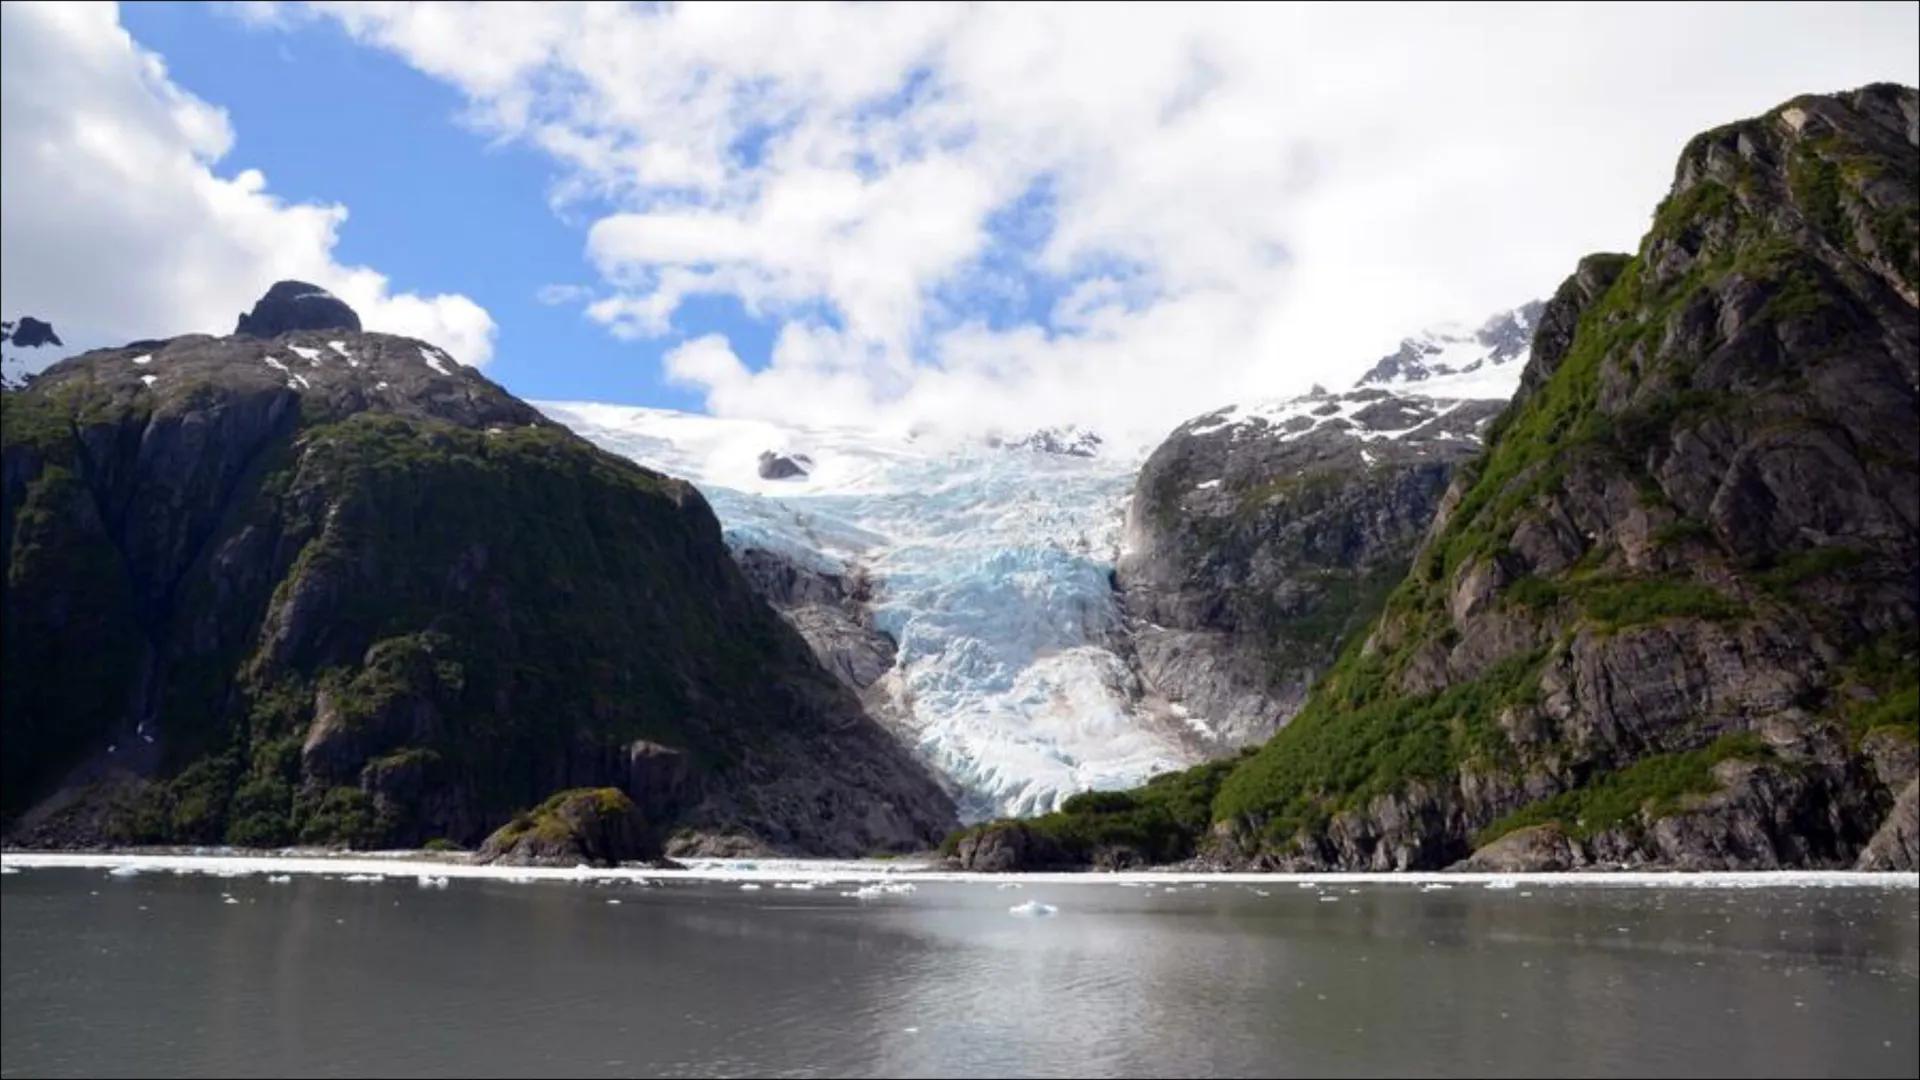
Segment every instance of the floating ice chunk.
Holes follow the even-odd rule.
[[[850,892],[843,892],[841,896],[865,900],[877,899],[890,894],[906,894],[917,891],[912,883],[899,883],[877,882],[862,886]]]
[[[128,864],[116,867],[108,871],[108,876],[124,878],[137,876],[142,872],[142,868],[137,865]]]
[[[1019,889],[1023,887],[1020,883],[1014,882],[1004,882],[996,885],[996,888],[1000,890]]]
[[[1035,900],[1030,900],[1009,908],[1009,913],[1016,916],[1033,917],[1050,916],[1056,914],[1058,910],[1056,906]]]
[[[1327,903],[1330,902],[1339,902],[1340,898],[1337,896],[1319,896],[1319,902]]]
[[[761,885],[752,882],[748,882],[740,885],[740,891],[760,891]]]
[[[815,882],[798,882],[789,884],[785,887],[795,891],[814,891],[817,887]]]
[[[1489,890],[1511,890],[1516,888],[1516,882],[1505,879],[1487,881],[1484,887]]]
[[[1252,890],[1255,895],[1261,897],[1270,897],[1271,893],[1266,890],[1256,888]]]
[[[384,880],[384,876],[379,874],[357,873],[344,876],[342,880],[346,882],[359,883],[365,883],[380,882]]]
[[[231,905],[236,905],[241,901],[230,895],[228,895],[223,897],[224,904]]]
[[[1430,882],[1421,886],[1421,892],[1443,891],[1452,889],[1453,885],[1437,882]]]
[[[20,868],[9,865],[0,865],[0,876],[16,874],[21,872]]]
[[[292,882],[292,875],[288,874],[269,874],[266,879],[270,884],[286,884]]]
[[[131,362],[136,365],[145,365],[150,363],[153,358],[151,354],[142,354],[142,355],[131,358]]]
[[[448,887],[448,878],[442,875],[419,874],[416,879],[418,887],[444,889]]]
[[[608,898],[605,903],[612,906],[617,906],[622,904],[621,900],[617,898]]]

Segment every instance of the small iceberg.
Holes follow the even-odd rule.
[[[429,888],[444,889],[448,887],[449,880],[445,875],[440,876],[421,874],[416,878],[418,887],[423,888]]]
[[[125,878],[137,876],[142,872],[142,868],[136,865],[129,864],[116,867],[108,871],[107,876],[118,878]]]
[[[748,882],[740,885],[739,887],[741,891],[758,891],[762,889],[758,883]]]
[[[1517,883],[1511,880],[1493,880],[1486,883],[1484,887],[1489,890],[1511,890],[1517,888]]]
[[[907,894],[916,891],[912,883],[896,883],[878,882],[863,886],[850,892],[841,892],[843,897],[865,900],[876,899],[889,894]]]
[[[1058,912],[1057,906],[1033,900],[1009,907],[1009,914],[1024,917],[1035,917],[1052,916]]]
[[[292,876],[289,874],[271,874],[265,879],[272,884],[286,884],[292,882]]]

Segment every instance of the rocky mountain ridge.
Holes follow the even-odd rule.
[[[752,591],[727,553],[709,507],[694,488],[599,451],[429,343],[358,330],[299,283],[282,283],[252,314],[252,328],[280,331],[279,300],[291,293],[301,330],[137,342],[65,360],[5,399],[5,804],[10,843],[139,842],[418,844],[434,838],[476,845],[494,826],[562,789],[610,786],[625,792],[649,824],[681,847],[853,854],[920,847],[952,821],[951,802],[916,760],[886,735]]]
[[[1468,865],[1513,870],[1590,866],[1914,868],[1920,595],[1920,278],[1920,94],[1883,84],[1837,95],[1810,95],[1694,138],[1637,254],[1589,256],[1541,310],[1519,396],[1485,431],[1485,450],[1455,472],[1414,559],[1369,632],[1354,635],[1291,723],[1249,757],[1159,778],[1135,791],[1089,794],[1036,821],[999,823],[955,836],[951,848],[964,865],[1086,865],[1202,858],[1214,864],[1288,868],[1402,869]]]

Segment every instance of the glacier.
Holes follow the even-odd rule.
[[[535,402],[545,414],[608,450],[698,486],[718,517],[733,552],[766,551],[792,566],[863,585],[871,623],[895,643],[895,665],[862,695],[872,713],[919,753],[954,793],[963,821],[1044,813],[1078,792],[1134,787],[1156,773],[1187,767],[1228,748],[1208,720],[1144,687],[1135,669],[1129,627],[1113,585],[1130,489],[1150,447],[1113,446],[1073,427],[1036,432],[1014,440],[873,429],[812,427],[591,402]],[[1349,414],[1386,394],[1415,396],[1446,408],[1468,399],[1509,399],[1517,386],[1542,305],[1535,302],[1493,316],[1478,328],[1438,327],[1408,338],[1359,377],[1355,391],[1233,405],[1189,422],[1232,428],[1250,438],[1326,424],[1350,428]],[[794,467],[763,476],[763,466],[777,458]],[[1406,434],[1387,430],[1363,435],[1367,441]]]
[[[1027,440],[1013,444],[845,429],[809,428],[608,404],[544,401],[541,411],[606,449],[697,485],[718,515],[730,548],[768,550],[797,565],[844,578],[857,572],[870,584],[873,624],[897,643],[896,663],[877,688],[889,707],[876,710],[954,789],[964,820],[1045,813],[1080,791],[1132,787],[1155,773],[1186,767],[1204,758],[1207,746],[1196,727],[1144,698],[1126,653],[1126,632],[1112,584],[1124,511],[1140,455],[1127,451],[1095,452],[1085,439]],[[760,454],[768,452],[807,459],[807,474],[772,480],[759,475]]]

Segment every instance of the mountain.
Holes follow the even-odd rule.
[[[751,590],[727,552],[711,510],[695,488],[600,451],[427,342],[360,331],[346,305],[302,283],[280,283],[230,337],[189,336],[86,353],[55,365],[4,402],[4,803],[10,843],[70,845],[103,842],[412,845],[443,838],[467,846],[558,791],[614,787],[678,850],[751,847],[843,855],[921,847],[954,821],[950,799]]]
[[[1479,329],[1470,331],[1450,326],[1433,328],[1403,340],[1398,350],[1381,359],[1359,379],[1359,386],[1423,388],[1422,384],[1446,381],[1466,382],[1468,376],[1489,376],[1494,389],[1490,394],[1460,394],[1456,396],[1510,396],[1511,388],[1504,375],[1515,375],[1525,359],[1544,305],[1540,300],[1491,316]],[[1498,393],[1501,386],[1507,386],[1507,393]]]
[[[1128,617],[1136,664],[1146,690],[1208,733],[1216,752],[1263,741],[1299,711],[1312,684],[1333,662],[1340,642],[1377,615],[1388,591],[1399,581],[1456,467],[1480,451],[1483,429],[1513,396],[1541,302],[1495,314],[1475,334],[1440,327],[1403,340],[1399,350],[1375,363],[1348,393],[1332,394],[1317,386],[1306,396],[1216,410],[1182,424],[1151,453],[1136,477],[1116,579]]]
[[[1263,741],[1298,712],[1312,683],[1333,663],[1341,640],[1370,621],[1401,577],[1457,466],[1478,453],[1484,426],[1506,405],[1503,398],[1439,398],[1369,387],[1342,394],[1319,393],[1257,407],[1223,409],[1182,424],[1150,455],[1137,477],[1126,520],[1126,543],[1116,574],[1143,682],[1178,711],[1202,722],[1220,750]]]
[[[698,483],[722,522],[728,544],[747,576],[881,720],[947,779],[966,819],[1046,812],[1081,790],[1127,786],[1203,759],[1211,743],[1200,730],[1145,694],[1134,671],[1130,639],[1112,584],[1123,511],[1137,461],[1106,450],[1091,432],[1061,429],[990,439],[911,437],[842,429],[814,429],[611,405],[543,402],[543,412],[607,449]],[[771,478],[760,471],[762,453],[807,462],[805,473]]]
[[[1083,796],[1037,821],[994,824],[951,838],[960,862],[981,867],[1177,859],[1197,853],[1214,862],[1268,867],[1557,869],[1585,866],[1913,868],[1920,859],[1915,733],[1920,732],[1920,308],[1920,93],[1883,84],[1832,96],[1807,96],[1692,139],[1637,254],[1589,256],[1541,310],[1518,397],[1485,432],[1486,450],[1455,474],[1410,568],[1367,633],[1354,635],[1292,722],[1249,757],[1160,778],[1135,791]]]

